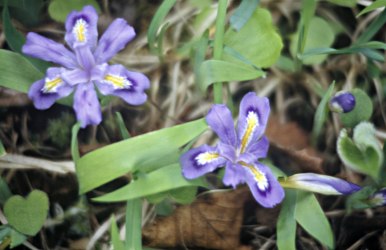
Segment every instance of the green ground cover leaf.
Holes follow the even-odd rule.
[[[119,230],[114,216],[112,216],[111,219],[111,244],[114,250],[124,250],[125,248],[123,243],[120,239]]]
[[[354,7],[356,5],[357,1],[358,0],[328,0],[328,1],[337,5],[339,5],[345,7]]]
[[[371,123],[363,122],[355,127],[354,132],[353,139],[349,138],[346,128],[341,130],[337,143],[337,148],[338,154],[343,162],[349,167],[358,172],[369,175],[375,180],[379,180],[381,176],[379,172],[383,162],[383,153],[381,148],[375,136],[375,128]]]
[[[101,11],[100,6],[96,0],[52,0],[49,5],[48,10],[48,12],[51,18],[56,21],[64,23],[69,13],[75,10],[80,11],[84,6],[88,5],[92,5],[96,10],[99,14]]]
[[[0,177],[0,205],[4,205],[7,200],[12,196],[12,194],[10,190],[8,185],[3,178]]]
[[[258,8],[240,30],[236,31],[231,28],[227,30],[224,36],[224,45],[231,48],[258,67],[264,68],[272,66],[276,62],[280,55],[283,45],[281,38],[272,22],[272,18],[269,12],[264,9]],[[223,60],[233,63],[240,64],[240,60],[227,53],[223,53]]]
[[[0,6],[7,6],[11,8],[12,17],[16,18],[19,21],[24,25],[28,27],[33,26],[35,26],[40,23],[42,15],[41,13],[42,9],[44,6],[44,0],[0,0]]]
[[[339,114],[340,119],[344,126],[349,127],[353,127],[363,121],[369,120],[372,115],[373,111],[373,106],[372,102],[370,98],[365,92],[360,89],[355,88],[350,92],[354,95],[356,102],[356,104],[353,110],[347,113],[343,113]]]
[[[203,118],[195,121],[172,127],[159,130],[118,142],[89,153],[79,159],[77,163],[76,167],[80,188],[80,193],[85,193],[120,176],[129,172],[141,171],[145,173],[164,166],[177,162],[179,158],[179,148],[205,131],[208,128]]]
[[[144,177],[134,181],[123,187],[112,192],[99,197],[93,199],[94,201],[103,202],[115,202],[129,200],[143,197],[179,188],[191,186],[206,186],[206,182],[201,178],[196,179],[192,180],[188,180],[183,177],[181,172],[181,168],[179,163],[175,163],[168,166],[165,166],[147,174]]]
[[[296,220],[305,230],[322,244],[326,246],[330,249],[334,249],[334,239],[332,230],[330,225],[327,219],[314,194],[307,192],[301,191],[297,191],[297,198],[295,212],[295,216]]]
[[[201,65],[199,73],[200,85],[200,90],[204,91],[212,84],[216,82],[241,81],[249,80],[258,78],[265,75],[264,71],[252,67],[252,66],[240,63],[223,61],[217,60],[205,60]]]
[[[309,49],[323,48],[330,47],[334,41],[335,35],[333,30],[327,22],[323,19],[319,17],[313,17],[310,22],[307,36],[305,41],[304,50],[306,54]],[[303,64],[310,65],[319,64],[323,62],[327,57],[326,55],[317,55],[310,57],[310,54],[308,57],[302,58],[302,52],[301,50],[299,56],[302,60]],[[300,30],[298,30],[296,34],[292,36],[290,47],[290,51],[293,57],[297,56],[296,54],[298,46],[299,34]]]
[[[37,234],[43,225],[48,214],[49,202],[47,194],[43,192],[38,190],[34,190],[25,198],[19,195],[15,195],[9,198],[6,202],[4,206],[4,213],[7,219],[9,224],[15,229],[21,233],[32,236]]]

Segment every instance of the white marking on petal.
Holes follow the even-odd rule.
[[[46,77],[45,79],[45,83],[42,89],[42,92],[47,93],[56,93],[58,88],[59,87],[64,83],[62,79],[58,76],[55,77],[50,79],[51,78]]]
[[[212,162],[219,159],[219,154],[215,152],[205,152],[200,154],[195,157],[196,162],[200,165],[204,165]]]
[[[267,178],[265,174],[258,169],[251,165],[247,164],[243,162],[239,162],[240,164],[248,169],[253,176],[256,182],[256,186],[262,191],[266,191],[268,189],[269,185],[268,179]]]
[[[247,124],[244,130],[243,136],[241,142],[241,146],[240,153],[243,153],[245,150],[250,141],[255,130],[258,125],[259,127],[259,120],[258,115],[254,112],[253,111],[249,111],[246,120]]]
[[[113,86],[114,89],[126,89],[130,88],[133,84],[125,77],[124,77],[117,75],[116,75],[109,74],[104,77],[104,82]]]
[[[77,42],[83,43],[87,42],[87,30],[88,26],[87,22],[83,19],[82,20],[81,18],[76,21],[74,26],[72,30],[74,36]]]

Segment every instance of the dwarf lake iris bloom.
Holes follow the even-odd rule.
[[[329,104],[330,110],[335,112],[342,113],[346,113],[352,111],[355,107],[356,101],[354,96],[352,93],[345,91],[339,91],[331,98]]]
[[[272,207],[281,202],[284,196],[284,191],[268,167],[257,161],[261,158],[266,157],[269,145],[267,138],[263,135],[266,127],[268,118],[270,112],[269,99],[258,97],[255,93],[251,92],[244,96],[240,104],[237,132],[236,131],[230,110],[224,105],[217,104],[212,107],[206,116],[206,120],[208,124],[218,136],[220,141],[215,147],[204,145],[190,150],[181,156],[180,163],[181,161],[183,175],[188,179],[193,179],[213,171],[218,168],[225,166],[225,174],[223,179],[224,185],[231,185],[234,189],[238,184],[247,183],[255,199],[264,207]]]
[[[368,203],[372,206],[385,206],[386,204],[386,188],[384,188],[376,192],[369,198]]]
[[[83,128],[89,125],[97,125],[102,121],[101,109],[95,87],[96,86],[101,94],[118,96],[129,104],[136,105],[143,104],[147,98],[144,90],[149,88],[149,79],[143,74],[126,70],[123,65],[110,65],[106,63],[135,37],[134,29],[123,19],[119,18],[113,21],[98,41],[97,21],[98,17],[95,9],[91,6],[85,6],[80,12],[74,11],[68,15],[65,25],[66,31],[65,40],[70,49],[54,41],[32,32],[28,33],[26,42],[22,49],[23,53],[43,60],[52,62],[62,67],[52,67],[48,69],[44,78],[32,84],[28,94],[37,109],[46,109],[52,106],[56,100],[67,96],[75,91],[73,107],[77,118]]]
[[[284,178],[280,179],[280,183],[283,187],[288,188],[302,189],[307,191],[319,193],[327,195],[347,195],[358,191],[362,188],[354,184],[335,177],[317,174],[311,173],[302,173],[300,174],[296,174],[289,177]]]

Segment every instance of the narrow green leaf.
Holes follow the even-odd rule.
[[[382,11],[382,12],[367,28],[363,29],[364,32],[359,36],[356,42],[356,44],[361,44],[367,42],[372,39],[379,30],[383,27],[384,27],[386,20],[386,9]]]
[[[111,219],[111,243],[113,247],[114,250],[125,250],[124,244],[123,243],[120,238],[119,234],[119,230],[114,216],[112,216]]]
[[[205,91],[211,84],[215,82],[236,81],[242,81],[254,79],[265,75],[266,74],[262,71],[254,68],[248,65],[237,63],[223,61],[217,60],[208,60],[203,62],[200,68],[200,86],[201,90]]]
[[[334,91],[335,82],[333,82],[328,89],[322,99],[318,106],[314,117],[314,121],[312,133],[312,138],[315,143],[317,139],[321,132],[328,115],[328,103]]]
[[[231,26],[237,31],[239,31],[247,22],[253,14],[257,7],[260,1],[261,0],[245,0],[241,2],[239,6],[234,12],[230,19]]]
[[[140,198],[131,200],[127,201],[126,214],[126,249],[135,250],[141,250],[142,248],[142,200],[143,199]]]
[[[178,188],[190,186],[206,186],[206,183],[201,179],[197,179],[189,181],[184,178],[181,173],[181,168],[179,162],[171,165],[163,167],[147,174],[144,178],[140,178],[137,180],[117,190],[99,197],[93,199],[94,201],[103,202],[115,202],[134,199],[139,198],[158,193],[167,191]]]
[[[277,246],[279,250],[296,250],[295,240],[296,238],[296,230],[295,209],[296,205],[297,193],[295,190],[286,190],[285,198],[282,205],[278,219],[277,224]]]
[[[361,16],[362,15],[377,9],[380,8],[385,7],[386,5],[386,0],[377,0],[375,1],[365,8],[356,16],[357,18]]]
[[[116,117],[116,121],[117,121],[120,132],[123,139],[127,139],[131,137],[129,132],[126,127],[122,116],[120,112],[117,112],[115,113]]]
[[[1,49],[0,50],[0,62],[1,60],[0,69],[0,86],[16,90],[20,92],[27,93],[30,85],[36,81],[43,78],[45,76],[40,72],[24,57],[17,53]]]
[[[354,127],[358,124],[363,121],[369,120],[371,118],[373,111],[373,106],[372,102],[370,98],[365,92],[360,89],[355,88],[350,92],[354,95],[356,102],[356,104],[353,110],[347,113],[343,113],[339,114],[341,122],[342,122],[344,126],[349,127]]]
[[[41,17],[44,15],[41,15],[42,8],[44,7],[44,1],[42,0],[8,0],[7,4],[5,0],[1,0],[3,1],[0,1],[0,6],[6,6],[6,5],[11,8],[12,8],[12,17],[16,18],[19,21],[24,25],[28,27],[35,26],[40,23]]]
[[[12,194],[10,190],[8,185],[3,178],[0,177],[0,205],[4,205],[7,200],[12,196]]]
[[[6,156],[6,151],[1,141],[0,142],[0,157],[4,156],[5,154]]]
[[[307,232],[321,243],[331,249],[334,249],[334,240],[332,230],[330,225],[314,194],[307,192],[301,191],[297,191],[297,199],[295,211],[295,217],[297,221]]]
[[[193,68],[194,73],[197,85],[198,83],[199,85],[199,70],[202,63],[204,62],[207,48],[208,48],[208,42],[209,32],[205,32],[201,38],[196,43],[192,50],[193,52],[193,56],[191,57]]]
[[[337,5],[339,5],[345,7],[354,7],[356,5],[357,1],[358,0],[328,0],[328,1]]]
[[[72,128],[71,145],[71,153],[73,161],[77,164],[78,161],[80,157],[78,143],[78,138],[77,138],[79,130],[80,130],[80,124],[78,121]]]
[[[150,50],[154,53],[157,53],[157,48],[156,44],[157,44],[156,40],[157,40],[159,30],[165,18],[176,2],[176,0],[164,0],[163,2],[153,17],[149,26],[149,28],[147,34],[148,42]]]
[[[3,23],[4,31],[6,38],[8,44],[12,50],[16,52],[21,53],[21,49],[24,43],[25,43],[25,39],[23,35],[14,28],[12,24],[7,6],[3,6]]]
[[[283,45],[280,35],[277,33],[276,28],[273,23],[271,15],[269,11],[264,9],[258,8],[240,30],[236,31],[231,28],[226,31],[224,38],[224,45],[231,48],[236,51],[246,59],[258,67],[265,68],[272,66],[276,62],[280,55]],[[227,53],[223,53],[223,60],[239,64],[240,64],[240,60]]]
[[[72,11],[76,10],[80,11],[84,6],[88,5],[92,5],[96,10],[99,14],[101,11],[100,6],[96,0],[52,0],[49,5],[48,10],[48,12],[51,18],[56,21],[64,23],[66,20],[68,14]]]
[[[139,170],[142,172],[147,172],[160,167],[171,164],[179,160],[179,148],[206,130],[207,126],[203,118],[195,121],[156,131],[115,143],[87,154],[79,159],[77,163],[77,174],[80,186],[80,193],[84,193],[110,181],[128,172],[133,172]]]

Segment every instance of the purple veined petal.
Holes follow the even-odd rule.
[[[108,61],[116,54],[125,47],[127,43],[131,41],[136,35],[134,29],[129,25],[127,23],[124,19],[119,18],[112,22],[106,30],[100,39],[97,47],[94,53],[97,63],[104,63]]]
[[[270,107],[268,98],[264,97],[259,97],[253,92],[248,92],[243,98],[240,104],[239,116],[238,121],[238,133],[240,145],[240,153],[248,151],[251,144],[260,138],[263,134],[265,130],[269,115],[270,111]]]
[[[31,32],[27,34],[26,42],[22,48],[22,52],[27,55],[47,61],[55,63],[63,66],[67,68],[73,68],[77,67],[75,56],[72,52],[65,48],[63,44],[60,44],[50,39],[44,37],[35,33]]]
[[[60,97],[57,93],[46,93],[42,92],[42,88],[43,88],[45,83],[44,79],[40,79],[42,80],[37,81],[31,85],[30,90],[29,88],[28,96],[33,102],[36,109],[38,109],[42,110],[47,109],[53,105]]]
[[[89,77],[89,73],[81,69],[77,68],[78,69],[68,70],[64,70],[61,74],[62,79],[68,83],[69,85],[74,86],[78,84],[85,83],[89,82],[90,81]]]
[[[264,158],[268,155],[267,154],[269,147],[269,142],[266,136],[262,136],[260,140],[251,143],[249,147],[247,152],[242,153],[239,157],[239,160],[247,163],[251,163],[255,162],[259,159]]]
[[[85,45],[89,47],[93,50],[95,49],[97,42],[98,35],[97,28],[98,15],[94,7],[90,6],[86,6],[80,11],[74,11],[70,13],[67,17],[65,25],[66,31],[65,40],[70,47],[75,48],[79,46],[83,46]]]
[[[147,101],[147,96],[145,90],[150,87],[150,82],[148,78],[143,74],[138,72],[134,72],[126,70],[122,65],[113,65],[106,68],[105,75],[102,81],[97,81],[96,83],[100,92],[104,95],[113,95],[119,97],[129,104],[134,105],[140,105]]]
[[[232,162],[236,162],[237,160],[236,148],[232,145],[227,144],[220,141],[217,146],[219,153],[225,158],[229,161]]]
[[[201,176],[213,171],[218,168],[224,166],[226,161],[223,157],[221,157],[217,149],[213,147],[207,145],[203,145],[192,149],[183,154],[180,158],[180,162],[182,167],[182,173],[186,179],[193,179]]]
[[[226,164],[225,173],[223,179],[223,183],[227,186],[231,186],[235,189],[237,185],[242,184],[246,182],[246,175],[244,167],[239,164],[235,164],[229,161],[228,160]]]
[[[206,121],[211,128],[218,136],[222,142],[236,147],[237,143],[237,139],[233,120],[232,115],[230,111],[226,105],[220,104],[214,104],[209,111],[206,117]]]
[[[280,181],[280,183],[283,187],[290,188],[300,189],[304,190],[323,194],[328,195],[347,195],[358,191],[362,188],[357,185],[335,177],[317,174],[311,173],[302,173],[300,174],[296,174],[284,179],[283,181]]]
[[[254,165],[248,165],[244,166],[246,169],[246,181],[255,199],[259,203],[264,207],[271,208],[278,204],[283,200],[284,196],[284,191],[282,187],[273,175],[270,169],[264,165],[259,163],[255,163]]]
[[[94,68],[95,64],[95,62],[94,55],[93,55],[89,46],[79,46],[74,49],[76,55],[76,59],[78,63],[78,64],[81,68],[83,70],[90,75],[91,70]]]
[[[102,120],[101,108],[99,102],[96,92],[92,83],[88,83],[84,84],[79,84],[75,92],[74,99],[74,104],[73,106],[76,114],[77,120],[81,122],[81,127],[84,128],[88,125],[98,125]]]

